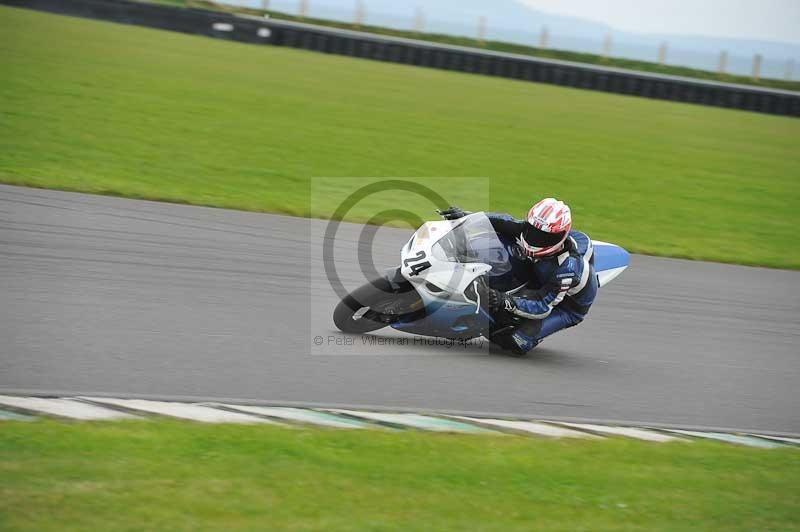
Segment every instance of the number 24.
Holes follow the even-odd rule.
[[[414,276],[419,275],[423,271],[431,267],[431,263],[427,261],[419,262],[426,258],[426,253],[423,251],[419,251],[415,257],[408,258],[403,261],[404,266],[410,267],[411,271],[410,276]]]

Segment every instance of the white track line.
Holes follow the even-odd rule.
[[[680,441],[688,441],[675,436],[671,436],[648,430],[639,428],[576,423],[564,422],[560,422],[557,424],[591,432],[609,435],[621,436],[648,441],[657,442]]]
[[[210,423],[257,423],[276,424],[278,423],[262,418],[213,408],[206,406],[195,404],[132,399],[117,399],[98,397],[81,397],[81,399],[95,403],[111,405],[127,409],[172,417]]]
[[[572,438],[602,439],[602,437],[587,433],[568,429],[553,425],[532,421],[526,421],[495,419],[478,418],[462,416],[451,416],[455,418],[477,423],[482,424],[534,434],[538,436],[557,438],[565,437]]]
[[[0,396],[0,404],[31,412],[79,420],[103,420],[131,418],[139,417],[115,410],[70,399],[56,398],[23,397],[9,396]]]

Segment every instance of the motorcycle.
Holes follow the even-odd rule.
[[[512,259],[512,244],[501,241],[485,213],[477,212],[458,219],[426,222],[415,232],[401,250],[400,266],[386,270],[383,276],[372,280],[346,295],[335,308],[333,316],[335,325],[344,333],[367,333],[386,327],[413,334],[459,340],[488,336],[495,322],[480,301],[480,282],[512,295],[528,283],[518,275]],[[595,271],[600,286],[606,286],[629,266],[629,255],[621,246],[593,240],[593,256]]]

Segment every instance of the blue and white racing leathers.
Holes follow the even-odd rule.
[[[569,234],[562,252],[555,256],[533,260],[517,255],[512,258],[515,270],[527,284],[511,294],[516,307],[511,313],[515,316],[524,319],[520,324],[510,328],[506,327],[496,335],[492,335],[491,340],[504,348],[519,354],[529,351],[546,337],[558,331],[578,324],[585,318],[595,298],[599,286],[594,267],[592,241],[586,234],[572,230]],[[507,243],[514,242],[522,232],[524,221],[519,221],[507,214],[488,214],[496,233]]]

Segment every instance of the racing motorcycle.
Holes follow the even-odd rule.
[[[476,212],[459,219],[426,222],[416,231],[402,248],[400,265],[386,271],[383,276],[372,280],[346,295],[335,308],[333,316],[335,325],[344,333],[366,333],[386,327],[413,334],[459,340],[488,335],[495,321],[480,301],[480,282],[512,295],[528,283],[515,273],[512,245],[501,241],[484,212]],[[593,239],[595,273],[602,288],[622,273],[629,266],[629,254],[621,247]]]

